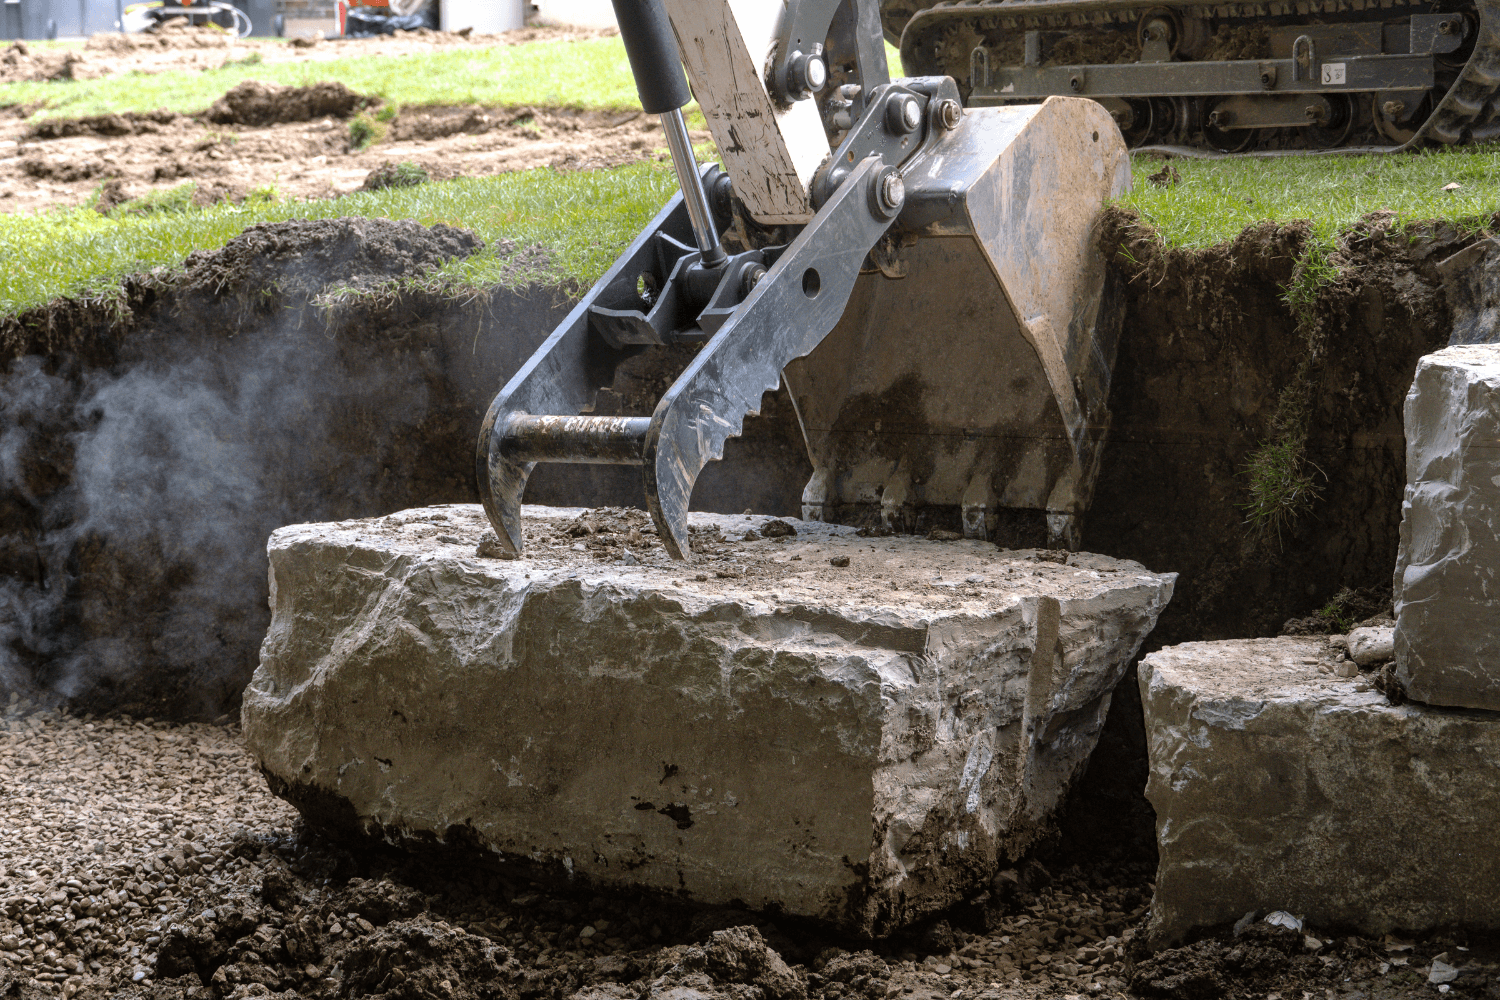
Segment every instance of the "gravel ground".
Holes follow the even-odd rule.
[[[293,809],[271,796],[233,726],[72,717],[11,696],[0,722],[0,998],[164,998],[353,997],[532,1000],[1016,1000],[1135,996],[1184,998],[1246,997],[1312,1000],[1454,995],[1497,997],[1493,948],[1453,935],[1415,942],[1324,939],[1258,925],[1238,939],[1228,934],[1148,959],[1131,947],[1149,901],[1149,864],[1116,860],[1086,870],[1059,860],[1030,861],[998,878],[990,895],[908,940],[885,942],[873,951],[819,936],[818,930],[739,911],[688,908],[672,901],[538,886],[498,865],[449,854],[399,852],[377,844],[337,845],[302,827]],[[1431,970],[1452,967],[1454,979],[1429,984]]]

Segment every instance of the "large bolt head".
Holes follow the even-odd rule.
[[[905,194],[904,183],[899,173],[892,170],[880,179],[879,195],[882,205],[887,211],[894,212],[898,211],[904,203]]]
[[[820,57],[812,56],[807,59],[803,72],[803,82],[807,90],[811,92],[820,91],[826,83],[828,75],[826,65]]]
[[[957,128],[961,121],[963,112],[962,106],[956,101],[950,98],[940,101],[937,108],[937,120],[941,127],[947,130],[951,130]]]
[[[914,131],[921,123],[921,110],[916,99],[909,99],[903,102],[903,108],[902,112],[905,126],[910,130]]]
[[[800,51],[794,51],[788,59],[786,66],[788,96],[795,100],[805,99],[813,93],[821,90],[827,81],[827,65],[818,54],[805,54]]]
[[[872,179],[868,192],[869,207],[875,217],[882,219],[893,219],[900,213],[905,200],[905,187],[901,177],[895,166],[883,165]]]
[[[886,106],[885,123],[887,130],[898,135],[907,134],[916,130],[921,125],[921,108],[916,99],[909,94],[902,94],[893,98]]]

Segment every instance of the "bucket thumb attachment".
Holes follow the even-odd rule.
[[[891,225],[894,217],[882,207],[877,186],[890,173],[878,156],[862,160],[791,243],[776,251],[752,251],[730,258],[709,303],[744,295],[659,403],[650,419],[581,415],[594,401],[585,373],[610,346],[591,324],[592,308],[624,283],[633,286],[654,252],[654,238],[683,230],[688,220],[679,195],[493,401],[482,426],[477,455],[482,498],[503,550],[518,555],[524,550],[519,511],[527,480],[537,462],[641,464],[648,504],[664,547],[674,559],[690,559],[686,514],[695,481],[707,462],[722,458],[725,440],[741,432],[745,415],[759,411],[763,394],[778,387],[784,366],[814,350],[841,319],[867,254]],[[672,271],[676,273],[697,254],[686,254]],[[774,258],[762,274],[760,262]]]

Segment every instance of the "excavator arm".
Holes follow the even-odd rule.
[[[1069,544],[1072,518],[1086,506],[1107,421],[1107,394],[1117,323],[1091,229],[1099,209],[1129,178],[1123,143],[1108,114],[1092,102],[1055,98],[1036,106],[965,112],[950,77],[889,79],[874,0],[614,0],[644,110],[660,116],[681,190],[494,399],[481,429],[476,462],[482,497],[503,549],[521,554],[520,506],[528,477],[538,462],[638,464],[659,537],[673,558],[690,559],[686,518],[696,478],[783,380],[790,387],[815,472],[804,495],[804,517],[876,523],[886,530],[910,530],[933,519],[961,524],[965,535],[1003,540],[1007,525],[1027,522],[1052,544]],[[645,345],[701,345],[649,417],[596,414],[596,399],[620,359]],[[696,164],[681,111],[690,99],[683,64],[724,160],[724,169]]]

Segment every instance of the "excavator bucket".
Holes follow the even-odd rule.
[[[1069,546],[1076,515],[1087,507],[1108,418],[1106,406],[1119,320],[1092,228],[1104,203],[1128,185],[1126,145],[1109,114],[1095,102],[1061,97],[1025,107],[964,109],[950,77],[888,79],[874,0],[792,0],[783,8],[756,0],[614,0],[645,110],[660,114],[682,189],[497,396],[481,430],[477,458],[482,497],[503,549],[521,552],[520,505],[528,476],[538,462],[598,462],[641,465],[647,500],[664,546],[675,558],[689,559],[686,518],[695,479],[783,378],[791,390],[815,472],[804,493],[804,516],[906,531],[942,526],[1010,544]],[[649,415],[608,412],[600,397],[622,359],[645,344],[696,344],[696,355]],[[675,63],[679,50],[724,160],[724,172],[695,163],[680,112],[689,95]]]
[[[1121,316],[1093,228],[1105,201],[1129,186],[1129,160],[1109,117],[1092,102],[1055,98],[1041,105],[970,111],[944,147],[907,185],[943,191],[945,212],[929,221],[910,208],[896,251],[859,279],[839,324],[811,354],[788,365],[785,375],[815,470],[803,497],[803,518],[872,526],[903,533],[938,528],[1015,545],[1073,547],[1075,518],[1087,508],[1109,419],[1107,402]]]

